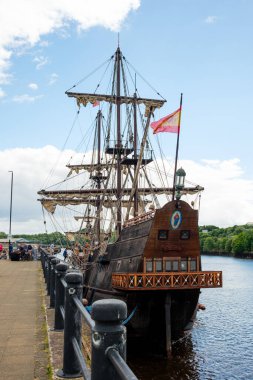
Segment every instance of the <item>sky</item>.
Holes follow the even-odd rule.
[[[253,52],[252,48],[253,30],[253,2],[249,0],[142,0],[0,0],[0,131],[0,174],[1,186],[0,209],[0,231],[9,232],[11,174],[13,170],[13,191],[12,234],[44,232],[42,213],[37,193],[44,185],[49,173],[51,183],[56,182],[66,175],[65,163],[77,152],[77,139],[67,138],[77,111],[75,103],[64,92],[109,58],[116,50],[119,36],[121,50],[128,60],[168,102],[163,108],[155,113],[155,119],[164,116],[178,108],[180,93],[184,93],[181,127],[179,160],[187,173],[188,179],[205,187],[201,202],[200,225],[212,224],[222,227],[253,222],[252,111],[253,89]],[[167,156],[174,157],[175,137],[162,135],[161,142]]]

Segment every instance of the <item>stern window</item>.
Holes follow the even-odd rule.
[[[173,260],[173,271],[178,271],[178,260]]]
[[[146,261],[146,272],[153,272],[153,264],[152,260],[148,260],[150,261]]]
[[[187,260],[181,260],[181,271],[187,271]]]
[[[168,271],[172,271],[172,261],[170,260],[166,260],[165,263],[165,271],[170,272]]]
[[[161,259],[157,259],[156,262],[156,272],[162,272],[162,260]]]
[[[191,259],[190,262],[190,270],[192,271],[196,271],[197,269],[197,264],[196,259]]]
[[[168,230],[159,230],[158,233],[158,240],[168,240]]]
[[[186,240],[190,239],[190,230],[182,230],[180,234],[180,239],[185,240]]]

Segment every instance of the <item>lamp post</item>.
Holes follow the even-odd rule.
[[[13,187],[13,171],[9,171],[11,174],[11,190],[10,207],[10,211],[9,228],[9,259],[10,257],[10,252],[11,236],[11,229],[12,213],[12,203]]]

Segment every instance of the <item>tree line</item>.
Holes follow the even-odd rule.
[[[226,254],[231,256],[244,257],[253,257],[253,225],[246,225],[236,226],[225,228],[221,228],[211,225],[199,227],[201,252],[209,254]]]
[[[201,252],[209,254],[226,254],[231,256],[246,257],[253,257],[253,225],[245,225],[222,228],[213,225],[199,226],[200,244]],[[47,245],[53,244],[63,246],[69,245],[65,235],[59,232],[45,233],[28,235],[30,234],[14,235],[13,238],[23,238],[31,242]],[[7,239],[7,234],[4,232],[0,232],[0,239]]]
[[[62,246],[66,246],[67,244],[67,240],[65,235],[59,232],[55,232],[51,233],[47,233],[49,234],[44,233],[38,234],[27,234],[13,235],[13,238],[16,239],[23,238],[27,240],[31,243],[38,243],[44,245],[48,245],[53,244]],[[7,239],[8,235],[4,232],[0,232],[0,239]]]

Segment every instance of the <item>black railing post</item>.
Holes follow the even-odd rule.
[[[47,293],[48,297],[50,294],[50,290],[51,280],[50,282],[51,276],[51,260],[55,257],[52,255],[48,255],[47,258]]]
[[[49,255],[45,253],[45,281],[47,287],[48,279],[48,257]]]
[[[121,379],[113,366],[107,356],[107,350],[112,347],[116,349],[124,360],[126,360],[126,328],[122,325],[122,321],[127,318],[127,309],[126,304],[122,301],[114,299],[108,299],[106,300],[102,300],[95,302],[92,306],[92,311],[91,318],[95,321],[95,325],[92,330],[92,353],[91,376],[91,380],[96,380],[111,379],[116,380]]]
[[[64,320],[60,309],[64,307],[65,297],[65,289],[61,281],[64,278],[69,267],[68,264],[62,262],[56,265],[55,290],[55,315],[54,326],[54,330],[59,331],[64,329]]]
[[[44,250],[43,252],[40,248],[40,258],[42,266],[44,278],[45,279],[46,274],[45,261],[45,257]]]
[[[47,286],[48,272],[48,258],[49,254],[45,253],[44,258],[45,256],[45,282]]]
[[[68,272],[65,277],[65,280],[67,284],[67,287],[65,291],[65,310],[64,333],[64,342],[63,365],[63,369],[57,372],[57,376],[66,378],[79,377],[81,376],[81,367],[79,363],[78,359],[76,355],[73,342],[75,341],[81,349],[81,329],[82,323],[81,318],[81,314],[74,301],[73,300],[73,295],[75,295],[81,302],[82,298],[82,294],[83,286],[82,287],[83,278],[82,274],[77,272]]]
[[[60,263],[60,259],[56,258],[53,258],[50,263],[51,267],[50,285],[50,308],[54,308],[55,306],[55,269],[57,264]]]

